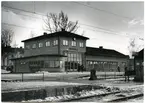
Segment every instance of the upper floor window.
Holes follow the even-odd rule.
[[[68,45],[68,40],[63,40],[63,45]]]
[[[76,46],[76,41],[72,41],[72,46]]]
[[[30,49],[30,46],[28,45],[26,45],[26,49]]]
[[[43,43],[39,43],[39,47],[43,47]]]
[[[54,40],[53,43],[53,45],[58,45],[58,40]]]
[[[80,47],[84,47],[84,43],[80,42]]]
[[[50,41],[47,41],[46,44],[46,46],[50,46]]]
[[[33,43],[32,48],[36,48],[36,44],[34,44]]]

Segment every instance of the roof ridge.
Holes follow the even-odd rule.
[[[85,39],[89,39],[89,38],[78,34],[66,31],[61,31],[57,32],[51,33],[44,35],[45,34],[31,38],[21,41],[23,42],[33,40],[40,38],[42,39],[43,38],[48,37],[59,36],[57,35],[64,36],[66,35],[69,36],[67,35],[72,36],[73,34],[75,38],[76,35],[76,37]],[[59,35],[59,33],[60,33],[60,34]],[[70,34],[71,34],[72,35],[70,35]]]
[[[118,50],[110,49],[99,48],[91,47],[86,47],[86,54],[91,55],[97,55],[95,56],[100,55],[108,56],[106,55],[111,56],[117,56],[119,57],[122,56],[120,57],[124,56],[125,58],[126,55],[117,51]]]
[[[101,49],[98,47],[99,48],[93,47],[88,47],[88,46],[85,48],[90,48],[97,49]],[[110,50],[114,50],[116,49],[112,49],[100,48],[103,49]]]

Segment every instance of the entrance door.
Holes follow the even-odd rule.
[[[68,71],[79,71],[79,68],[80,70],[82,66],[83,68],[82,61],[82,56],[83,54],[82,53],[74,52],[64,52],[64,55],[68,57],[67,58],[65,62],[65,70]]]

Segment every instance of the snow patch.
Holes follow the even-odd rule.
[[[3,69],[2,70],[1,68],[1,73],[9,73],[11,72]]]
[[[46,74],[50,72],[47,71],[38,71],[34,73],[45,73]]]

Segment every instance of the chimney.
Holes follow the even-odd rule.
[[[47,35],[47,33],[45,32],[42,34]]]
[[[103,46],[99,46],[99,49],[103,49]]]

